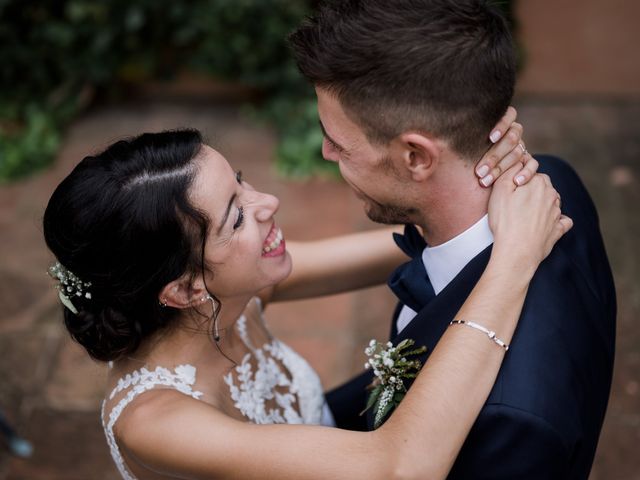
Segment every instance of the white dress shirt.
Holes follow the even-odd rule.
[[[422,253],[422,260],[436,295],[440,293],[458,274],[469,262],[487,247],[493,243],[493,235],[489,227],[488,215],[485,215],[476,223],[468,229],[445,243],[434,247],[427,246]],[[396,326],[399,334],[413,319],[417,313],[405,305],[399,314]]]

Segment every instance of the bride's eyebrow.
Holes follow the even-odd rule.
[[[219,235],[222,229],[226,223],[229,216],[231,207],[236,199],[237,195],[234,193],[231,197],[226,209],[226,210],[218,227],[216,233],[217,234]]]

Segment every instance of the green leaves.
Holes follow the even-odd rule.
[[[264,102],[256,108],[260,117],[274,127],[280,139],[277,153],[281,173],[307,177],[318,168],[323,171],[332,169],[320,157],[321,137],[317,123],[313,90],[298,73],[286,43],[286,37],[310,10],[313,0],[194,0],[190,2],[166,2],[154,0],[62,0],[55,2],[44,1],[2,0],[0,4],[0,56],[3,60],[0,80],[0,180],[17,178],[46,164],[54,157],[65,127],[81,108],[77,93],[87,86],[94,92],[118,92],[126,82],[170,78],[178,72],[189,70],[240,83],[260,91]]]
[[[138,82],[155,79],[169,79],[180,71],[189,70],[240,83],[260,91],[263,102],[254,109],[258,117],[274,127],[280,139],[276,153],[279,172],[289,176],[304,177],[318,172],[338,176],[337,166],[321,159],[321,134],[318,127],[314,91],[298,72],[286,43],[286,37],[310,11],[316,0],[193,0],[189,2],[148,0],[59,0],[55,2],[42,0],[0,0],[0,147],[0,181],[17,178],[45,165],[54,157],[66,125],[85,105],[78,93],[84,91],[118,93],[125,82]],[[512,0],[501,0],[500,5],[509,15]]]
[[[369,358],[365,364],[365,368],[372,368],[375,377],[373,382],[367,387],[370,391],[366,407],[360,414],[361,415],[371,409],[375,412],[374,419],[374,428],[378,428],[392,411],[399,405],[406,393],[407,389],[402,379],[414,379],[422,366],[420,360],[407,358],[426,352],[426,347],[412,348],[415,343],[412,339],[406,339],[394,347],[390,341],[384,345],[372,339],[365,351],[365,353]]]
[[[359,414],[362,415],[378,403],[379,397],[383,390],[383,385],[379,384],[373,387],[369,395],[367,403],[365,409]]]

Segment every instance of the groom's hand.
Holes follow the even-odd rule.
[[[510,106],[505,114],[492,131],[489,137],[494,145],[489,149],[478,163],[475,170],[481,185],[485,187],[491,186],[502,173],[518,163],[522,163],[522,168],[517,172],[514,178],[515,185],[523,185],[533,178],[538,168],[538,162],[527,152],[522,139],[523,126],[515,121],[517,114],[516,108]]]

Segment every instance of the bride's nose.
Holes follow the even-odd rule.
[[[256,219],[261,222],[270,221],[273,216],[279,208],[280,201],[276,196],[269,194],[255,191],[257,192],[253,193],[256,195],[255,203],[256,207]]]

